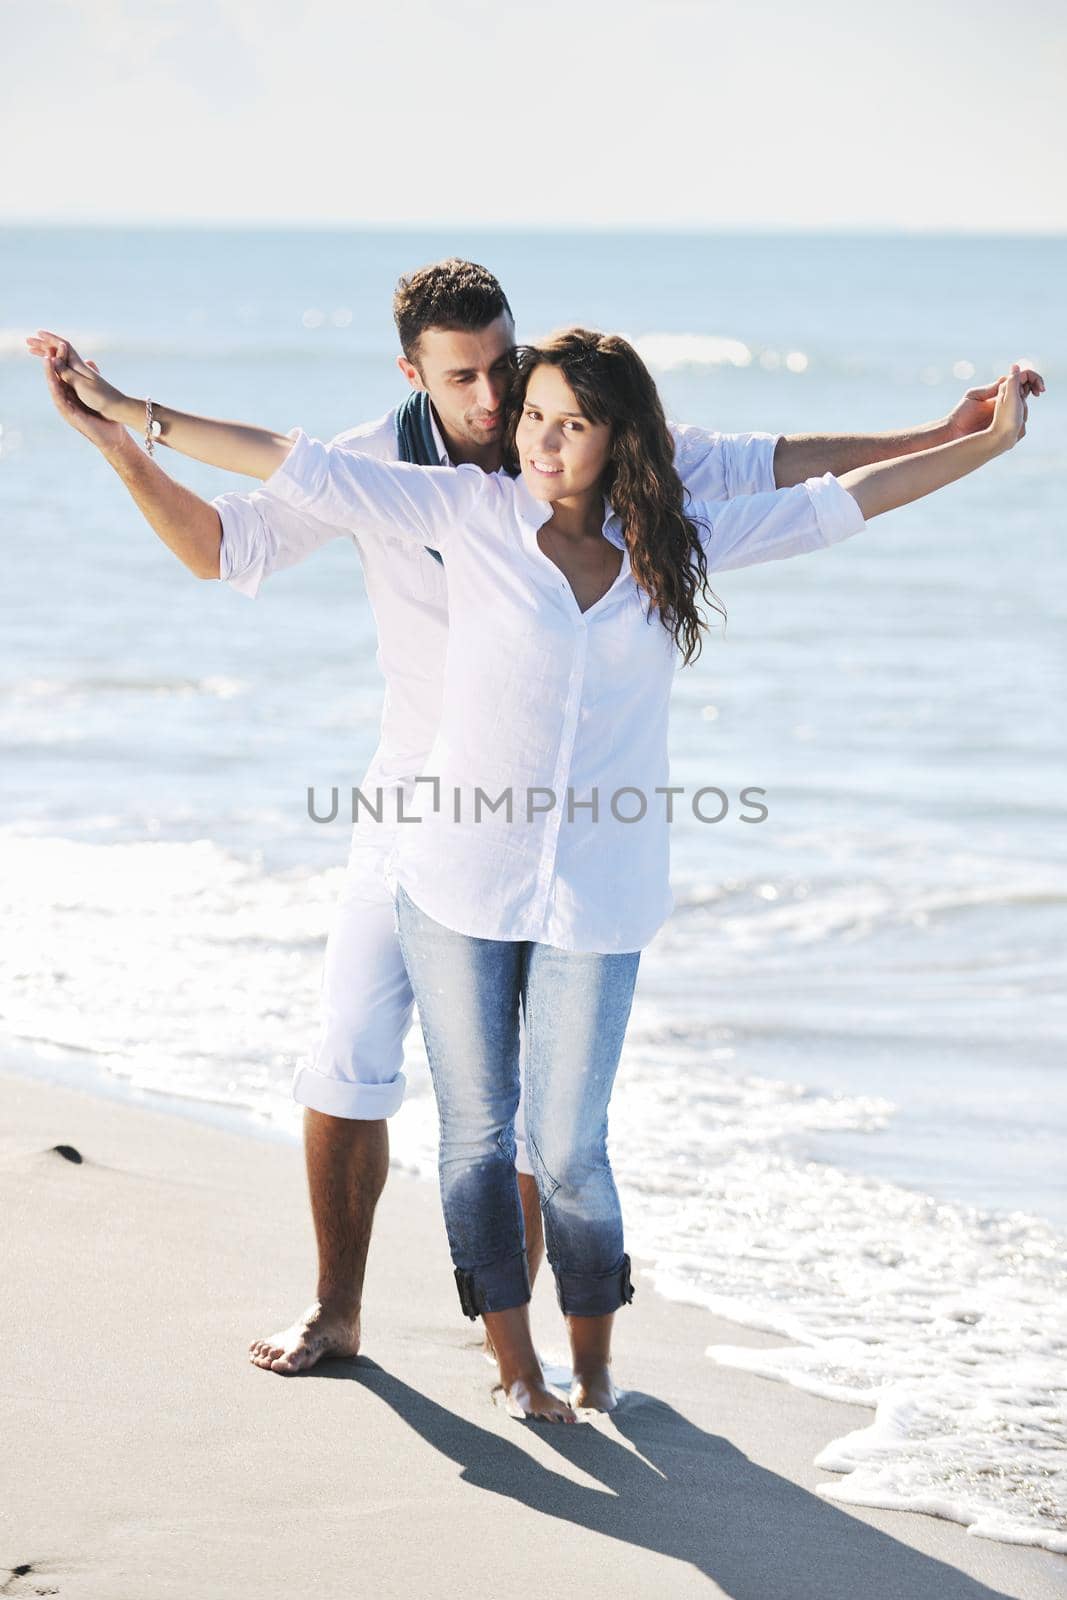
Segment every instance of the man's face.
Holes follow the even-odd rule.
[[[400,357],[400,367],[415,388],[427,391],[446,434],[455,442],[483,449],[488,445],[499,444],[503,433],[504,411],[503,403],[511,378],[511,357],[514,346],[514,327],[510,317],[506,313],[476,332],[433,328],[425,330],[419,344],[417,367]]]

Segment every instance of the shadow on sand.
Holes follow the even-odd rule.
[[[607,1422],[620,1438],[593,1427],[528,1424],[561,1457],[601,1483],[607,1493],[580,1485],[540,1464],[522,1446],[456,1415],[365,1357],[354,1361],[327,1361],[306,1376],[355,1381],[381,1399],[430,1446],[460,1466],[466,1483],[619,1542],[691,1564],[736,1600],[948,1600],[1006,1600],[999,1592],[855,1519],[828,1502],[754,1463],[720,1435],[702,1431],[669,1405],[647,1394],[631,1390]]]

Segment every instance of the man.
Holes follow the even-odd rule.
[[[292,1092],[304,1109],[305,1154],[320,1264],[316,1298],[291,1327],[250,1347],[254,1363],[284,1375],[306,1370],[325,1355],[354,1355],[359,1347],[363,1281],[374,1213],[388,1170],[388,1120],[403,1100],[402,1043],[411,1021],[412,998],[397,943],[384,870],[393,830],[357,823],[344,891],[326,949],[322,1029],[313,1061],[298,1066]],[[496,278],[473,263],[449,259],[401,279],[394,301],[402,371],[421,407],[406,404],[378,421],[344,433],[334,442],[381,457],[500,469],[504,402],[515,330],[510,307]],[[253,597],[266,577],[301,560],[341,532],[292,509],[267,486],[249,495],[225,494],[209,504],[171,480],[125,431],[145,422],[146,403],[120,394],[54,335],[43,334],[29,346],[44,357],[53,399],[64,418],[100,447],[159,536],[198,577],[222,579]],[[435,557],[402,541],[356,538],[375,620],[386,690],[379,746],[359,789],[370,799],[398,792],[408,795],[436,733],[447,626],[446,575]],[[997,387],[970,390],[947,418],[901,433],[866,436],[717,435],[695,427],[675,429],[677,468],[694,497],[711,500],[758,492],[925,449],[988,425]],[[162,443],[209,462],[268,480],[289,452],[290,439],[267,431],[193,417],[153,405],[150,413]],[[520,1136],[517,1157],[531,1279],[544,1252],[537,1192]],[[1023,393],[1040,392],[1041,379],[1026,372]]]

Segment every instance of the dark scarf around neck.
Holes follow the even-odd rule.
[[[396,410],[395,420],[398,454],[401,461],[421,466],[440,466],[440,458],[433,431],[432,410],[428,394],[425,390],[412,390]],[[435,560],[443,564],[439,551],[426,547]]]

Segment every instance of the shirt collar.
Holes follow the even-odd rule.
[[[606,497],[603,502],[604,512],[603,535],[611,542],[624,551],[627,549],[621,518],[614,510]]]
[[[521,521],[536,530],[543,526],[551,517],[551,506],[533,495],[521,475],[512,480],[515,486],[516,507]],[[602,530],[605,537],[622,550],[626,550],[626,542],[623,534],[621,519],[608,500],[604,497]]]
[[[551,506],[533,495],[521,475],[514,481],[516,511],[523,530],[527,547],[539,549],[536,536],[538,531],[551,518]],[[604,517],[602,529],[603,536],[621,551],[623,556],[619,577],[630,576],[630,560],[620,517],[605,497],[603,503]]]

